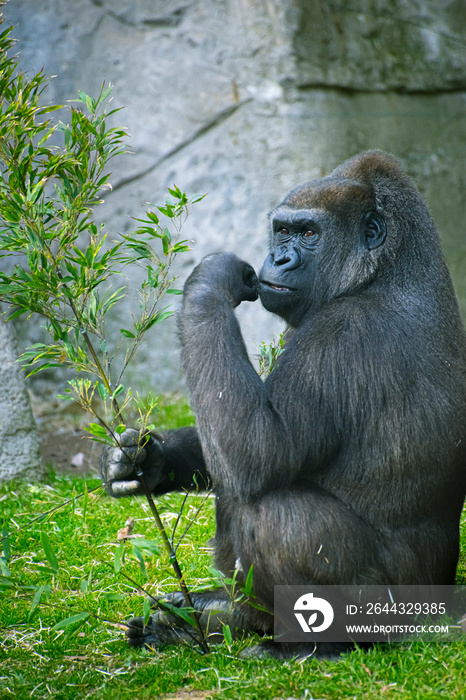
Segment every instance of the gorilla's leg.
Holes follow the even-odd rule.
[[[373,528],[346,505],[330,494],[320,489],[307,490],[298,487],[287,490],[270,492],[257,501],[242,504],[237,510],[232,526],[233,538],[242,569],[246,572],[253,566],[253,589],[268,606],[273,603],[273,590],[275,585],[300,584],[378,584],[391,583],[385,568],[387,554],[385,544]]]
[[[384,563],[384,547],[375,531],[349,508],[332,496],[320,490],[307,491],[293,490],[269,493],[256,502],[241,505],[231,526],[237,538],[238,564],[246,574],[253,566],[253,590],[259,601],[269,610],[274,610],[274,585],[349,584],[381,584],[390,582]],[[280,643],[267,640],[250,652],[259,656],[268,655],[277,658],[291,658],[295,656],[335,656],[351,648],[350,644]],[[254,608],[249,614],[254,618],[255,612]]]

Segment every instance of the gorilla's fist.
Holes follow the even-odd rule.
[[[136,495],[144,493],[138,473],[142,470],[150,492],[162,481],[164,461],[164,452],[162,443],[155,437],[148,433],[143,434],[134,429],[128,429],[119,436],[119,447],[108,447],[103,450],[101,460],[101,473],[108,493],[114,497]]]
[[[223,252],[209,255],[202,260],[189,277],[184,288],[184,299],[185,303],[194,299],[201,299],[205,295],[211,295],[218,300],[225,299],[234,308],[244,301],[255,301],[258,297],[258,279],[252,266],[231,253]]]

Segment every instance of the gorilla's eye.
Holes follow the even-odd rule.
[[[288,235],[289,233],[289,229],[285,227],[281,227],[279,230],[279,233],[283,235]]]
[[[309,238],[315,235],[316,232],[312,229],[309,228],[304,230],[302,235],[307,238]]]

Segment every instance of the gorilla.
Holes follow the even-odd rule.
[[[233,603],[222,590],[193,594],[193,602],[208,633],[215,636],[228,623],[235,637],[248,633],[273,634],[274,584],[453,584],[459,552],[459,522],[466,490],[466,352],[465,335],[452,282],[441,252],[437,230],[417,189],[392,155],[370,150],[349,159],[325,177],[297,186],[269,215],[269,253],[257,277],[250,265],[229,252],[207,256],[194,270],[185,285],[179,320],[182,360],[197,426],[151,436],[144,449],[137,450],[138,432],[130,429],[122,437],[122,447],[104,451],[101,470],[109,493],[115,497],[143,493],[134,462],[135,453],[152,493],[213,487],[216,497],[215,563],[220,571],[243,582],[253,566],[253,592],[261,607]],[[288,326],[284,350],[272,372],[262,382],[248,357],[234,310],[241,302],[259,298],[265,309],[283,318]],[[174,644],[190,638],[179,619],[159,610],[144,626],[142,617],[131,620],[127,636],[131,646]],[[324,655],[337,649],[263,641],[256,652],[282,658],[314,652]],[[170,598],[175,605],[185,604],[177,593]]]

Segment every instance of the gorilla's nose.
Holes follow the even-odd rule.
[[[273,262],[275,266],[280,266],[283,271],[291,270],[300,266],[302,261],[298,249],[293,246],[292,247],[282,246],[273,253]]]

